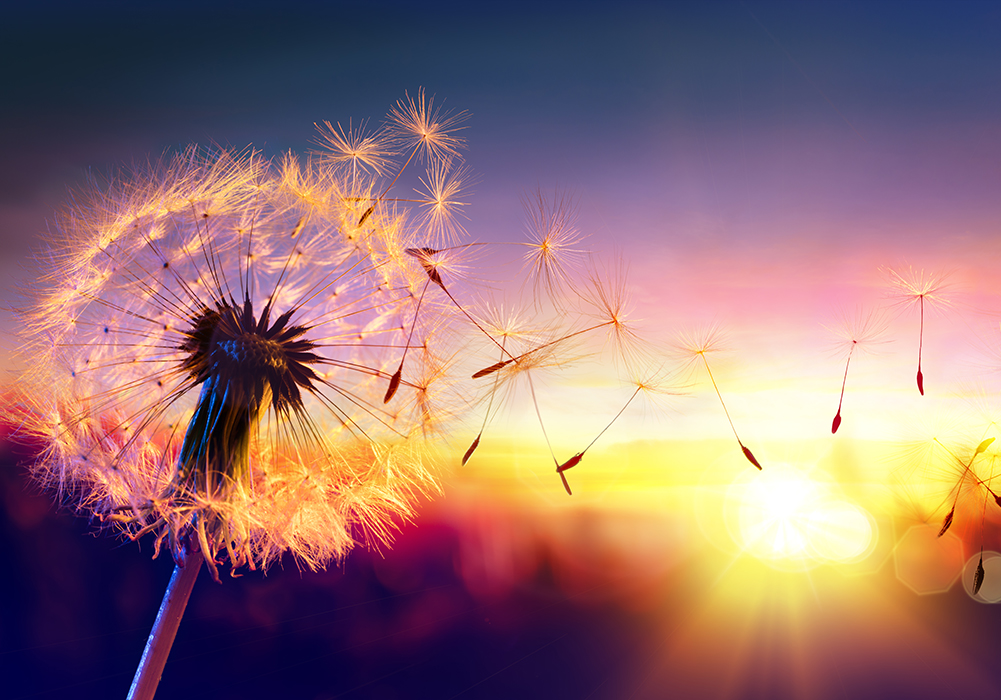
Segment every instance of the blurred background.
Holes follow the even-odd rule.
[[[315,122],[379,121],[396,101],[422,87],[447,109],[469,112],[466,159],[477,180],[465,211],[471,239],[502,241],[525,237],[524,199],[536,191],[571,196],[587,249],[623,260],[633,320],[676,378],[676,394],[632,405],[568,476],[575,495],[563,492],[531,408],[513,401],[465,468],[457,464],[483,417],[456,427],[445,454],[444,488],[382,553],[359,549],[327,573],[300,572],[292,560],[267,572],[197,584],[160,687],[161,697],[444,698],[783,698],[991,696],[1001,681],[996,662],[1001,576],[996,505],[987,495],[1000,453],[975,447],[997,435],[1001,156],[1001,12],[994,3],[625,3],[612,10],[603,3],[293,3],[87,3],[46,3],[0,11],[0,162],[0,266],[5,298],[0,346],[9,386],[18,372],[16,310],[55,211],[89,180],[192,144],[261,148],[268,157],[316,148]],[[124,696],[172,568],[168,557],[151,560],[151,543],[123,543],[56,505],[25,476],[38,445],[12,439],[17,411],[7,411],[0,467],[0,550],[6,558],[0,607],[0,673],[7,698]],[[540,384],[539,403],[558,454],[577,453],[605,426],[632,391],[624,378],[586,367]],[[734,426],[765,468],[759,473],[744,460],[707,373],[689,347],[713,323],[723,330],[709,360]],[[853,355],[838,433],[831,433],[854,327],[873,315],[884,322],[864,354]],[[976,457],[978,484],[960,500],[954,526],[938,538],[950,492]],[[978,596],[970,592],[982,546],[986,579]],[[925,395],[914,384],[919,340],[923,351]],[[922,337],[915,290],[929,289]]]

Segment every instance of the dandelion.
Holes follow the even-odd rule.
[[[410,516],[413,498],[437,489],[422,437],[455,412],[456,392],[445,391],[453,361],[429,349],[434,339],[452,332],[449,317],[436,313],[422,328],[412,323],[404,346],[396,341],[420,281],[406,252],[416,234],[396,205],[357,211],[377,188],[391,152],[351,129],[328,129],[332,156],[301,164],[290,155],[277,166],[254,152],[207,151],[192,147],[98,187],[65,211],[46,255],[47,268],[24,315],[30,369],[23,381],[31,414],[25,428],[46,445],[33,472],[65,502],[134,538],[154,536],[154,556],[166,547],[178,563],[129,697],[151,697],[195,578],[203,562],[218,582],[220,567],[266,569],[288,551],[300,565],[314,570],[344,557],[355,543],[381,544],[390,541],[395,521]],[[454,154],[455,140],[420,94],[417,104],[427,132],[409,153]],[[413,375],[386,372],[392,354],[420,347],[420,371]],[[406,399],[395,411],[383,405],[378,386],[387,378]]]
[[[682,335],[678,346],[681,351],[688,356],[690,361],[697,362],[700,358],[706,370],[726,416],[732,431],[746,459],[758,469],[763,469],[749,448],[741,442],[711,370],[708,360],[707,355],[722,350],[722,331],[720,327],[714,324],[698,332]]]
[[[886,330],[887,323],[885,317],[871,312],[865,313],[859,308],[851,315],[846,313],[842,315],[840,325],[835,330],[839,338],[839,349],[847,349],[846,363],[837,412],[832,423],[832,434],[836,433],[842,421],[841,413],[849,368],[852,357],[856,354],[861,354],[869,350],[873,345],[883,342],[882,337]]]
[[[911,267],[902,272],[887,268],[885,272],[894,291],[894,296],[898,298],[900,303],[910,305],[917,303],[919,310],[919,342],[916,380],[920,395],[924,395],[924,381],[922,367],[923,333],[926,302],[932,305],[937,304],[948,305],[949,301],[943,295],[946,286],[946,277],[942,275],[926,274],[924,270],[915,271]]]

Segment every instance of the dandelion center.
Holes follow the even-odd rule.
[[[203,387],[181,450],[178,478],[172,486],[175,492],[193,487],[197,493],[203,494],[226,489],[246,479],[249,472],[249,443],[263,413],[270,407],[277,413],[301,412],[303,408],[301,388],[312,390],[316,376],[308,366],[319,359],[312,351],[314,344],[300,337],[309,330],[303,326],[288,326],[292,312],[283,313],[273,324],[269,323],[270,303],[256,318],[251,300],[246,300],[241,307],[223,300],[216,308],[203,310],[194,320],[181,349],[190,354],[183,364]]]
[[[287,363],[281,344],[253,333],[244,333],[233,339],[221,341],[217,345],[222,355],[230,361],[243,365],[249,370],[260,370],[269,369],[282,372],[287,370]]]
[[[205,309],[194,321],[181,348],[190,354],[183,364],[198,382],[207,382],[231,394],[230,398],[259,412],[268,402],[264,394],[269,391],[271,405],[277,411],[298,410],[301,406],[301,388],[312,390],[316,376],[308,366],[320,359],[313,351],[314,343],[301,338],[310,328],[303,326],[288,326],[292,312],[284,313],[273,324],[269,323],[270,304],[266,306],[259,318],[255,317],[252,302],[247,299],[241,307],[228,302],[220,302],[215,310]]]

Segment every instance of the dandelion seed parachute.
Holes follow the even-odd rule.
[[[391,535],[393,519],[409,515],[412,498],[437,488],[420,435],[427,412],[392,411],[381,402],[389,365],[405,345],[399,332],[412,308],[412,292],[426,277],[403,252],[417,243],[403,213],[383,204],[359,221],[380,173],[355,168],[349,175],[324,162],[301,164],[291,155],[277,166],[254,152],[209,152],[194,147],[121,177],[66,210],[42,260],[48,266],[24,315],[29,372],[24,381],[31,416],[25,429],[43,440],[46,448],[34,468],[39,479],[80,510],[116,524],[131,538],[154,532],[157,552],[165,542],[176,556],[196,542],[210,565],[266,567],[288,550],[306,567],[317,568],[343,556],[355,542],[384,543]],[[426,300],[418,332],[448,333],[447,320]],[[399,392],[428,391],[403,377]]]
[[[762,470],[762,466],[750,449],[744,445],[738,434],[714,377],[707,358],[707,354],[721,349],[720,345],[722,332],[719,326],[713,325],[692,334],[682,335],[679,349],[688,355],[688,360],[691,364],[701,359],[723,409],[733,433],[743,454],[748,461],[759,470]]]
[[[845,367],[837,411],[832,423],[831,433],[836,434],[842,422],[842,412],[849,369],[853,358],[870,350],[874,346],[884,342],[881,337],[886,332],[887,322],[885,316],[872,312],[865,312],[859,308],[852,313],[842,312],[839,326],[831,329],[840,337],[837,346],[840,351],[848,350],[845,354]]]
[[[926,274],[924,270],[915,271],[912,267],[905,270],[886,269],[885,273],[900,303],[912,304],[916,301],[919,308],[919,335],[916,383],[920,394],[924,396],[924,375],[922,369],[923,342],[926,311],[926,306],[939,304],[947,306],[951,303],[943,294],[948,286],[944,275]]]

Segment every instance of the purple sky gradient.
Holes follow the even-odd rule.
[[[278,10],[265,3],[88,3],[45,3],[0,13],[0,180],[0,356],[13,349],[19,286],[36,273],[29,256],[71,188],[190,143],[261,147],[267,156],[313,148],[316,122],[380,121],[395,101],[423,86],[449,109],[469,111],[466,160],[477,180],[466,213],[472,238],[505,242],[525,235],[522,197],[536,190],[570,192],[577,203],[579,227],[596,251],[619,251],[627,263],[639,315],[659,340],[715,320],[727,326],[740,357],[721,362],[720,376],[744,438],[753,445],[807,419],[827,439],[843,368],[826,330],[841,309],[887,302],[882,265],[952,272],[959,313],[930,315],[926,356],[929,392],[940,395],[990,368],[1001,305],[1001,30],[1001,5],[988,2],[687,3],[521,2],[489,3],[304,3]],[[541,687],[515,658],[581,626],[581,662],[552,647],[556,669],[607,661],[610,670],[574,676],[576,696],[613,697],[657,665],[657,645],[705,581],[688,573],[670,581],[671,598],[662,602],[663,628],[611,604],[575,607],[543,566],[507,611],[514,620],[558,598],[547,629],[513,621],[502,635],[479,621],[479,602],[462,599],[475,621],[428,636],[427,657],[471,659],[460,683],[405,643],[394,646],[393,663],[405,670],[415,663],[414,683],[475,697],[558,697],[559,669]],[[4,459],[4,535],[25,575],[11,580],[4,599],[29,599],[29,613],[12,604],[0,610],[14,639],[8,657],[30,671],[18,679],[20,694],[38,691],[37,678],[53,657],[27,649],[34,640],[50,644],[75,623],[73,640],[108,631],[70,609],[49,613],[43,592],[88,606],[100,575],[114,582],[118,543],[79,536],[80,522],[43,515],[45,501],[26,495],[12,456]],[[947,681],[973,667],[971,688],[996,678],[991,623],[1001,609],[976,607],[958,588],[938,599],[909,596],[885,566],[870,587],[880,589],[866,603],[907,623],[883,628],[888,649],[916,624],[931,641],[921,651],[947,646],[964,663],[940,662]],[[894,344],[853,368],[842,436],[860,429],[865,397],[891,382],[893,400],[915,399],[916,316],[904,313],[893,321]],[[446,519],[414,548],[414,562],[391,560],[390,570],[427,569],[425,580],[462,586],[451,566],[468,522]],[[925,664],[887,652],[905,670],[882,676],[872,668],[847,679],[853,698],[922,690],[913,673]],[[729,441],[716,396],[704,380],[683,406],[695,422],[674,415],[666,439],[708,425]],[[170,563],[156,562],[156,584],[128,544],[130,585],[114,584],[151,597],[113,624],[144,628]],[[363,601],[382,600],[377,557],[348,560]],[[307,591],[320,585],[288,571],[242,581],[248,597],[278,590],[286,577]],[[37,553],[57,540],[62,556],[90,562],[76,583]],[[102,651],[101,673],[129,675],[132,646]],[[797,697],[787,678],[747,691],[743,697]],[[388,697],[406,697],[405,672],[379,684]],[[229,598],[238,634],[250,607]],[[763,410],[753,402],[757,384],[776,391]],[[302,681],[304,692],[334,692],[311,674]],[[786,400],[800,390],[820,396],[815,407]],[[378,674],[366,666],[344,683],[365,683]],[[862,619],[834,635],[867,634]],[[201,601],[225,597],[205,580]],[[84,672],[73,666],[56,680],[70,684]],[[336,571],[323,575],[343,587],[356,585]],[[109,608],[126,606],[121,592],[107,595]],[[760,652],[782,678],[782,659]],[[380,624],[377,616],[359,618],[359,630]],[[402,612],[386,626],[409,630]],[[216,635],[216,621],[191,629]],[[515,670],[487,683],[508,662]],[[259,664],[268,649],[239,663]],[[903,422],[879,404],[886,422]],[[622,659],[606,656],[617,639]],[[626,658],[635,646],[645,664]],[[298,646],[312,639],[292,630]],[[363,650],[350,657],[375,664]],[[827,687],[815,697],[839,697]],[[749,361],[752,372],[731,371]]]
[[[876,264],[956,267],[996,261],[1001,249],[997,193],[1001,187],[1001,53],[995,40],[1001,14],[991,3],[951,6],[910,3],[627,4],[613,13],[603,4],[510,4],[485,6],[379,3],[352,8],[316,2],[278,12],[261,4],[200,8],[185,3],[141,9],[109,2],[87,10],[55,4],[11,14],[3,32],[6,107],[0,114],[0,258],[7,289],[32,271],[19,270],[69,188],[85,185],[86,177],[193,142],[260,147],[269,155],[312,147],[315,121],[379,120],[404,91],[425,87],[453,110],[469,110],[467,161],[478,179],[468,209],[470,233],[478,239],[511,240],[525,230],[520,198],[534,189],[566,189],[578,200],[581,226],[597,249],[614,245],[630,262],[641,286],[675,261],[686,269],[721,264],[727,278],[783,268],[866,276]]]

